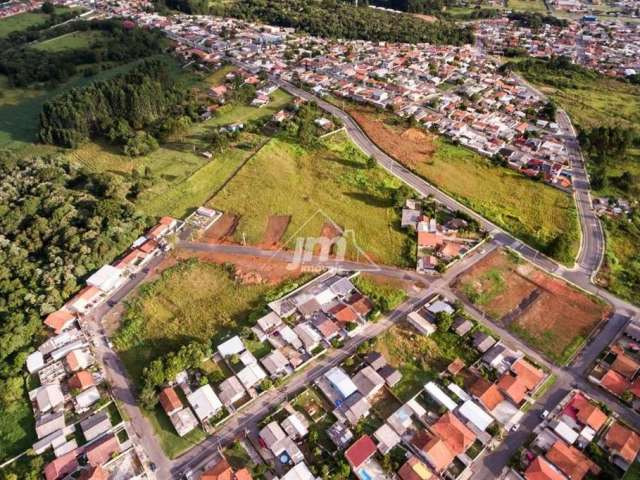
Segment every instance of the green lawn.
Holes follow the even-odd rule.
[[[524,12],[530,12],[546,14],[547,13],[547,9],[543,1],[544,0],[507,0],[507,8],[513,11]]]
[[[221,107],[211,121],[211,125],[225,125],[233,123],[242,123],[272,115],[281,109],[291,101],[292,97],[287,93],[281,90],[277,90],[271,95],[272,101],[262,108],[258,108],[247,105],[240,105],[230,104]]]
[[[20,31],[43,24],[51,17],[47,14],[45,14],[38,11],[33,11],[11,16],[0,20],[0,38],[6,37],[13,32]],[[65,13],[72,10],[66,7],[56,7],[55,12],[57,14]],[[81,9],[73,9],[79,11]]]
[[[150,422],[154,429],[157,437],[164,452],[170,459],[174,459],[194,446],[202,442],[206,437],[205,431],[198,427],[183,437],[181,437],[175,432],[175,428],[162,408],[158,406],[151,412],[145,412],[146,417]]]
[[[463,147],[454,145],[439,137],[436,141],[436,151],[430,158],[416,165],[414,170],[430,182],[442,189],[488,219],[535,247],[544,250],[552,239],[563,232],[574,236],[572,251],[576,254],[579,245],[577,216],[572,197],[550,186],[532,180],[513,170],[494,166],[487,159]]]
[[[3,411],[3,415],[0,418],[0,462],[8,459],[30,448],[36,440],[35,427],[35,422],[30,403],[25,395],[24,400],[14,403],[9,411]]]
[[[68,50],[79,49],[89,47],[95,42],[105,37],[101,31],[91,30],[87,31],[78,31],[69,33],[40,42],[34,45],[33,48],[43,51],[52,52],[62,52]]]
[[[140,340],[134,346],[120,354],[134,382],[138,381],[144,368],[151,360],[176,349],[182,345],[197,340],[207,342],[213,339],[214,345],[226,335],[239,331],[242,326],[248,324],[248,316],[252,311],[262,307],[262,296],[273,287],[263,284],[239,286],[236,282],[222,266],[192,260],[181,263],[164,271],[160,279],[144,286],[140,293],[130,301],[128,315],[139,315],[144,320],[137,334]]]
[[[407,234],[399,229],[399,213],[392,205],[391,193],[400,184],[379,168],[367,168],[365,158],[341,133],[330,138],[320,147],[309,150],[283,139],[273,139],[255,156],[244,167],[224,189],[209,202],[209,206],[223,211],[240,215],[240,222],[236,232],[237,240],[245,239],[252,244],[261,244],[269,215],[291,215],[291,221],[280,241],[293,248],[296,239],[303,237],[318,237],[324,224],[334,223],[342,228],[347,239],[346,257],[368,261],[362,251],[374,261],[394,265],[406,265],[402,253]]]

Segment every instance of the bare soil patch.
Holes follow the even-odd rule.
[[[298,277],[302,272],[299,268],[291,269],[290,263],[281,261],[275,259],[242,255],[238,255],[216,252],[193,252],[181,250],[177,254],[178,258],[185,259],[192,257],[196,257],[202,261],[223,265],[228,264],[233,265],[236,279],[243,284],[253,284],[260,283],[272,285],[276,285],[287,279]]]
[[[419,14],[414,14],[414,16],[422,20],[430,23],[434,23],[438,20],[437,17],[431,15]]]
[[[405,129],[399,126],[392,126],[384,123],[383,118],[363,107],[359,108],[354,107],[347,110],[369,137],[388,154],[409,166],[414,166],[429,159],[435,151],[434,139],[433,135],[416,128]]]
[[[233,214],[225,213],[222,217],[211,226],[205,233],[204,238],[209,242],[214,243],[218,243],[226,241],[230,237],[232,236],[236,229],[239,221],[239,216]]]
[[[511,255],[503,251],[495,251],[458,278],[455,285],[456,289],[474,303],[482,310],[497,320],[509,320],[505,326],[555,361],[562,364],[567,362],[579,348],[601,321],[607,318],[611,311],[609,306],[566,282],[550,275],[523,261],[518,261]],[[535,290],[537,295],[531,302],[524,302]],[[521,311],[516,309],[522,305]]]
[[[291,220],[291,215],[271,215],[268,219],[266,228],[263,237],[262,247],[268,248],[277,247],[281,239],[285,233]]]

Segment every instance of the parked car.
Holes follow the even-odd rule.
[[[544,410],[541,414],[540,416],[542,419],[546,419],[548,417],[549,413],[549,411],[548,410]]]
[[[511,429],[512,432],[515,432],[519,430],[520,424],[514,424]]]

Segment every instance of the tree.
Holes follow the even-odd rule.
[[[24,382],[21,377],[17,376],[6,378],[0,385],[0,404],[3,410],[8,411],[15,407],[15,404],[21,400],[23,394]]]
[[[372,169],[376,167],[377,163],[376,159],[372,156],[370,156],[367,158],[366,165],[368,169]]]
[[[46,14],[53,14],[55,11],[55,7],[52,2],[46,1],[42,4],[41,9],[41,11]]]
[[[159,145],[156,138],[146,132],[138,132],[137,134],[129,139],[123,149],[124,154],[131,157],[144,156],[158,149]]]
[[[452,315],[446,312],[442,311],[436,314],[436,318],[439,331],[445,332],[449,331],[452,325],[454,319]]]

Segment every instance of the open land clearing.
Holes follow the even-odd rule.
[[[602,302],[561,280],[545,273],[509,251],[496,250],[457,278],[454,285],[457,291],[474,304],[487,315],[559,364],[564,364],[569,360],[599,323],[609,315],[611,309]]]
[[[235,242],[244,241],[256,245],[264,245],[268,225],[274,229],[273,216],[287,216],[291,219],[277,244],[293,249],[297,238],[320,236],[326,223],[332,223],[344,232],[347,242],[346,257],[364,262],[371,260],[391,265],[407,266],[403,250],[407,237],[399,228],[399,212],[393,207],[392,192],[399,186],[399,182],[377,167],[368,168],[364,157],[341,132],[329,138],[316,148],[309,149],[281,138],[271,139],[207,205],[239,218],[234,234]],[[267,239],[273,244],[274,237],[271,232]]]
[[[489,161],[473,151],[450,143],[442,138],[426,132],[412,128],[407,129],[406,125],[387,112],[376,112],[373,108],[351,104],[344,104],[338,99],[337,104],[346,109],[375,143],[387,153],[416,173],[490,220],[538,249],[544,250],[555,237],[564,232],[575,233],[572,248],[573,253],[578,253],[578,223],[572,197],[552,187],[532,180],[513,170],[492,165]]]
[[[507,8],[512,11],[523,12],[530,12],[534,13],[547,14],[547,9],[544,0],[507,0]]]
[[[37,11],[27,12],[1,19],[0,22],[0,38],[6,37],[11,33],[25,30],[31,27],[35,27],[44,23],[52,17],[50,15]],[[79,13],[81,9],[73,9],[59,6],[55,8],[54,13],[58,15],[72,11],[76,11]]]
[[[60,52],[77,49],[84,48],[91,46],[94,42],[104,38],[104,34],[100,31],[90,30],[85,31],[78,31],[69,33],[40,42],[33,46],[33,49],[50,52]]]

